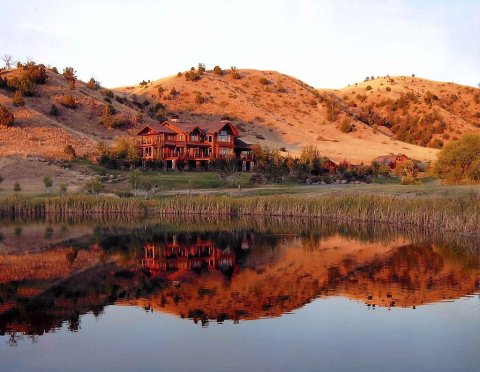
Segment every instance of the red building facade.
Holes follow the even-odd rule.
[[[213,159],[232,158],[237,159],[242,171],[252,170],[254,161],[251,151],[251,146],[238,138],[239,132],[230,121],[223,120],[215,123],[199,123],[183,122],[177,119],[173,119],[160,124],[147,124],[137,135],[139,136],[138,147],[142,161],[163,161],[165,168],[170,169],[184,168],[189,169],[205,169]]]

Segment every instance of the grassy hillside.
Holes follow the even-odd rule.
[[[437,82],[420,78],[399,76],[401,77],[382,77],[356,84],[334,92],[341,100],[342,108],[349,113],[352,119],[356,119],[398,140],[417,145],[439,148],[449,141],[456,139],[468,132],[480,132],[480,90],[475,88],[451,83]]]
[[[230,117],[240,129],[241,135],[245,141],[273,147],[282,148],[295,153],[300,151],[303,146],[316,145],[322,153],[337,160],[370,161],[378,155],[394,152],[401,152],[421,160],[430,160],[435,158],[436,150],[399,142],[386,130],[379,130],[372,125],[358,120],[353,110],[349,106],[349,101],[343,98],[345,94],[341,91],[324,90],[320,91],[292,77],[272,71],[244,70],[230,71],[225,69],[221,75],[209,70],[197,76],[198,80],[187,79],[186,73],[135,86],[118,88],[117,90],[131,97],[133,95],[140,101],[147,100],[160,102],[166,106],[167,115],[177,115],[184,120],[218,120],[224,117]],[[354,125],[354,130],[348,133],[341,128],[345,120]]]
[[[12,111],[15,117],[14,125],[9,127],[0,126],[0,156],[15,155],[25,155],[56,159],[65,158],[64,149],[66,145],[71,144],[78,155],[91,155],[95,153],[96,146],[99,141],[109,141],[118,135],[125,134],[125,130],[119,130],[105,127],[101,122],[104,105],[109,104],[104,99],[109,99],[117,112],[116,116],[122,115],[133,120],[136,110],[116,101],[114,97],[108,98],[104,94],[112,95],[108,91],[97,87],[93,89],[87,87],[86,83],[76,80],[74,89],[70,88],[68,82],[63,75],[47,70],[47,78],[45,84],[35,84],[33,95],[23,95],[24,106],[14,106],[12,102],[14,90],[4,87],[0,89],[0,104]],[[21,68],[0,71],[0,78],[10,81],[21,76],[25,71]],[[72,95],[77,108],[68,108],[61,104],[62,97]],[[51,113],[52,104],[56,106],[58,110],[57,116]]]
[[[229,117],[239,129],[244,141],[281,149],[285,152],[297,153],[306,145],[316,145],[322,153],[336,160],[363,161],[368,162],[379,155],[390,153],[403,153],[420,160],[433,160],[442,145],[468,131],[480,131],[480,94],[478,89],[450,83],[442,83],[407,77],[379,78],[356,84],[340,90],[318,90],[292,77],[272,71],[240,70],[206,71],[202,73],[190,71],[156,81],[110,90],[88,84],[77,80],[73,89],[62,74],[47,70],[46,84],[36,84],[34,95],[24,97],[24,106],[14,106],[12,99],[15,90],[0,86],[0,104],[14,112],[15,122],[11,127],[0,126],[0,156],[13,155],[34,156],[57,159],[65,158],[64,148],[68,143],[73,146],[78,155],[94,155],[98,141],[108,142],[120,135],[132,134],[144,123],[175,115],[184,120],[215,121]],[[0,71],[0,78],[11,80],[24,74],[24,68]],[[77,108],[69,108],[61,105],[62,96],[73,96]],[[109,104],[115,113],[105,122],[105,108]],[[58,108],[58,116],[51,113],[52,104]]]

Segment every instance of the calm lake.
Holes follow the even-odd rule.
[[[114,219],[22,221],[0,221],[0,371],[132,371],[419,371],[480,371],[480,238],[384,225],[338,224],[307,220],[203,218],[130,221],[118,216]]]

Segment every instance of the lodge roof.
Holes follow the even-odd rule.
[[[234,146],[238,148],[247,149],[251,149],[251,144],[247,144],[247,143],[238,138],[235,138],[234,142]]]
[[[189,133],[195,129],[195,128],[199,128],[201,130],[205,133],[214,133],[218,132],[227,125],[230,125],[236,132],[236,128],[232,125],[230,121],[224,121],[200,123],[196,122],[185,122],[174,120],[170,121],[166,121],[161,125],[169,124],[178,128],[185,133]]]
[[[154,131],[158,133],[175,134],[176,132],[167,127],[166,127],[159,123],[147,123],[149,124],[145,124],[143,128],[137,133],[138,135],[142,134],[145,130],[146,128],[150,128],[154,130]]]

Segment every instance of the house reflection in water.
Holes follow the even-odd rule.
[[[161,275],[166,275],[167,278],[172,280],[176,279],[186,272],[191,271],[199,273],[205,270],[218,270],[227,275],[233,274],[237,266],[236,254],[236,247],[228,246],[220,248],[215,241],[207,237],[196,235],[192,237],[186,237],[179,235],[168,236],[163,242],[148,242],[144,244],[144,255],[141,261],[141,266],[143,270],[148,271],[152,276]],[[241,238],[240,249],[244,252],[249,252],[253,246],[253,236],[246,234]]]

